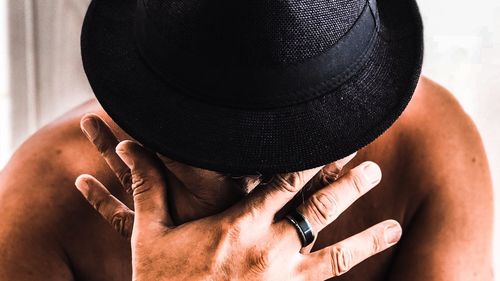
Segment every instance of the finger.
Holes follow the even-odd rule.
[[[244,216],[248,214],[254,214],[261,221],[268,223],[272,223],[276,213],[300,191],[304,186],[322,167],[316,168],[304,171],[278,175],[274,177],[272,181],[264,186],[260,187],[256,192],[252,193],[242,202],[243,208],[239,205],[234,206],[240,211],[239,215]]]
[[[116,152],[131,171],[132,181],[132,191],[136,220],[138,223],[155,221],[161,223],[165,226],[171,225],[172,222],[168,214],[168,207],[166,195],[165,176],[165,168],[155,154],[147,150],[137,143],[130,141],[122,141],[116,148]]]
[[[306,202],[300,205],[297,210],[307,221],[310,225],[315,238],[321,230],[332,222],[355,201],[380,182],[381,176],[380,168],[374,162],[364,162],[333,183],[319,190],[309,197]],[[280,242],[286,245],[294,245],[301,246],[300,236],[296,227],[289,221],[285,219],[275,224],[276,231],[280,233],[281,238]],[[301,253],[307,253],[311,248],[314,242],[301,249]]]
[[[343,169],[357,154],[356,152],[344,158],[343,158],[325,166],[315,175],[311,181],[311,187],[313,188],[322,187],[330,184],[337,180],[340,176]]]
[[[82,130],[90,141],[94,144],[105,160],[116,175],[127,192],[131,194],[131,176],[129,168],[127,166],[120,158],[117,154],[115,149],[119,142],[106,123],[98,116],[94,114],[86,114],[81,120],[80,125]]]
[[[298,207],[297,211],[303,215],[311,225],[315,237],[325,227],[331,223],[343,212],[358,199],[374,187],[380,182],[382,174],[378,165],[369,161],[363,163],[350,171],[342,177],[333,183],[323,188],[310,196],[306,202]]]
[[[334,245],[305,256],[298,269],[299,274],[303,275],[305,280],[323,280],[342,275],[364,260],[396,244],[400,239],[402,232],[401,226],[395,220],[389,220],[378,224],[360,233]]]
[[[130,239],[132,233],[134,218],[134,212],[132,211],[115,197],[95,178],[89,175],[82,175],[77,178],[75,184],[77,188],[87,200],[101,215],[104,218],[113,226],[115,230],[125,238]]]

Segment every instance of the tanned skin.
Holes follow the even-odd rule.
[[[427,280],[484,281],[493,280],[491,262],[492,226],[492,185],[486,157],[480,137],[473,123],[450,93],[429,79],[421,78],[413,99],[407,109],[393,126],[373,143],[362,149],[346,168],[351,168],[365,161],[374,161],[381,167],[383,178],[380,185],[361,198],[320,234],[313,249],[319,249],[337,242],[386,219],[396,219],[403,226],[403,237],[397,246],[369,259],[335,280]],[[80,118],[87,113],[95,113],[107,122],[119,139],[131,139],[106,114],[93,99],[38,131],[19,148],[0,175],[0,212],[2,219],[0,226],[0,280],[40,280],[68,281],[73,280],[131,280],[130,242],[122,238],[86,201],[74,187],[75,179],[81,174],[92,174],[108,187],[117,198],[131,207],[131,199],[101,156],[80,130]],[[241,197],[235,191],[215,189],[198,191],[176,190],[173,195],[176,220],[181,221],[195,219],[225,208]]]

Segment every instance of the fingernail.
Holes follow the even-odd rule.
[[[87,182],[83,176],[83,174],[76,179],[75,184],[76,188],[86,197],[89,191],[89,186]]]
[[[382,176],[380,168],[375,163],[371,162],[367,162],[363,168],[363,171],[366,177],[370,182],[370,183],[374,185],[379,183],[381,179],[381,175]]]
[[[397,223],[392,223],[392,224],[386,227],[384,233],[385,240],[387,244],[392,245],[396,243],[400,240],[402,234],[402,230],[400,225]]]
[[[87,136],[89,139],[93,141],[96,138],[98,130],[98,126],[99,126],[97,122],[94,118],[90,117],[86,117],[82,122],[82,126],[81,126],[83,131]]]
[[[129,156],[125,148],[124,149],[125,143],[128,141],[124,141],[120,143],[119,143],[116,148],[116,152],[122,160],[123,161],[124,161],[127,166],[132,167],[133,165],[133,161]]]

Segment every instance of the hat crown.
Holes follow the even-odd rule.
[[[210,57],[215,60],[229,60],[233,63],[240,65],[251,65],[257,67],[297,64],[321,54],[336,44],[350,29],[359,17],[367,3],[367,0],[307,0],[241,1],[227,0],[211,1],[189,0],[138,0],[143,2],[147,16],[155,26],[160,34],[169,44],[168,48],[177,48],[195,56]]]

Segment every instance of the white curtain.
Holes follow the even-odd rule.
[[[5,1],[0,1],[0,170],[2,169],[3,165],[8,158],[10,154],[10,97],[8,89],[8,61],[7,44],[8,40],[7,31],[7,6]]]
[[[82,20],[90,0],[9,0],[8,5],[9,16],[10,72],[11,130],[10,144],[13,148],[17,147],[29,134],[75,105],[91,97],[91,90],[84,75],[80,57],[79,39]]]

